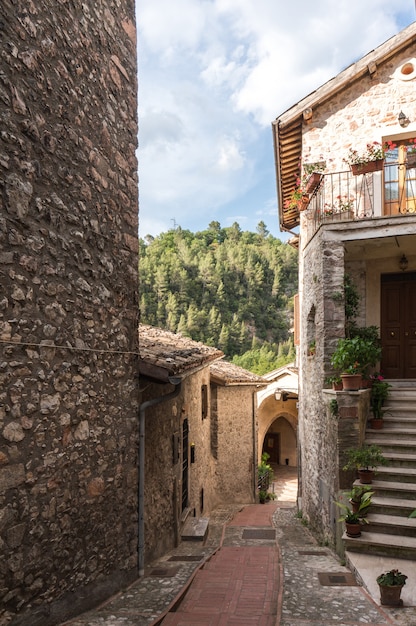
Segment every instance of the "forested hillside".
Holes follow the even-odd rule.
[[[237,223],[223,229],[218,222],[211,222],[207,230],[195,233],[179,228],[173,229],[154,238],[150,236],[140,240],[140,259],[139,263],[141,306],[141,322],[184,334],[195,340],[220,348],[229,359],[248,369],[263,373],[294,358],[290,330],[293,323],[293,296],[297,291],[297,254],[294,249],[269,234],[264,223],[260,222],[255,233],[241,231]],[[259,360],[264,363],[258,368]]]

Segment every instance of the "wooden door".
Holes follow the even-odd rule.
[[[381,370],[384,377],[397,379],[404,378],[416,378],[416,272],[387,275],[381,276],[381,338],[383,350],[382,355]]]
[[[267,433],[264,440],[263,448],[263,452],[267,452],[270,457],[268,462],[273,463],[279,464],[280,458],[280,439],[279,434],[273,433]]]

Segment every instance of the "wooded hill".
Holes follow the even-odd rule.
[[[293,296],[297,291],[297,252],[287,244],[269,234],[263,221],[258,224],[257,233],[242,231],[237,223],[223,229],[218,222],[211,222],[207,230],[195,233],[177,227],[154,238],[150,236],[140,240],[140,258],[139,265],[141,322],[177,332],[223,350],[228,359],[256,373],[263,373],[294,359],[291,330],[293,323]]]

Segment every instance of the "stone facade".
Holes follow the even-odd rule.
[[[415,23],[283,114],[276,122],[278,163],[284,161],[287,150],[287,170],[294,161],[293,149],[298,150],[303,164],[325,162],[325,169],[322,196],[331,203],[331,184],[343,172],[348,185],[346,194],[355,198],[357,213],[338,222],[321,219],[325,206],[319,206],[319,191],[312,198],[308,209],[300,214],[299,261],[300,343],[298,353],[299,375],[299,437],[301,468],[301,508],[312,526],[323,539],[334,542],[340,550],[338,516],[333,501],[339,499],[340,491],[351,484],[343,471],[345,448],[362,443],[366,416],[368,412],[369,391],[348,393],[327,391],[325,379],[333,373],[330,360],[339,338],[345,335],[345,319],[343,293],[344,274],[350,276],[360,295],[360,305],[356,322],[362,326],[381,325],[381,278],[383,274],[393,274],[399,271],[398,258],[405,253],[411,269],[416,267],[415,217],[411,208],[392,216],[385,212],[385,199],[388,195],[381,172],[367,178],[350,176],[345,160],[351,147],[363,153],[367,143],[406,140],[416,136],[416,121],[412,115],[416,72]],[[360,212],[357,200],[365,193],[370,194],[373,204],[369,213]],[[404,129],[399,123],[399,112],[408,110],[410,119]],[[330,411],[330,400],[335,398],[341,410],[336,415]],[[284,144],[279,139],[284,136],[290,137],[290,129],[299,128],[299,135],[293,133],[291,141]],[[310,346],[315,343],[316,353],[310,357]]]
[[[256,391],[267,384],[264,379],[230,363],[218,360],[223,356],[220,351],[176,334],[140,324],[139,334],[140,338],[141,406],[147,406],[145,413],[145,437],[144,540],[146,565],[179,543],[188,517],[209,518],[211,511],[224,504],[243,504],[255,502],[257,489],[257,414]],[[176,397],[163,398],[173,392],[173,384],[180,385]]]
[[[136,576],[137,546],[137,305],[137,187],[136,52],[133,2],[106,0],[77,3],[47,0],[3,1],[0,8],[2,39],[0,82],[1,143],[0,148],[0,379],[0,583],[1,593],[0,624],[52,625],[100,600]]]

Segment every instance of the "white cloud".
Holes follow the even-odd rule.
[[[362,0],[294,0],[284,3],[273,0],[166,0],[140,0],[137,6],[139,43],[139,165],[141,222],[155,225],[152,234],[171,227],[173,218],[185,228],[199,218],[206,225],[224,209],[225,215],[242,214],[242,209],[253,219],[259,206],[263,206],[275,192],[270,124],[275,117],[356,60],[394,34],[402,27],[414,19],[414,0],[365,0],[365,11]],[[256,191],[260,201],[255,203]]]

